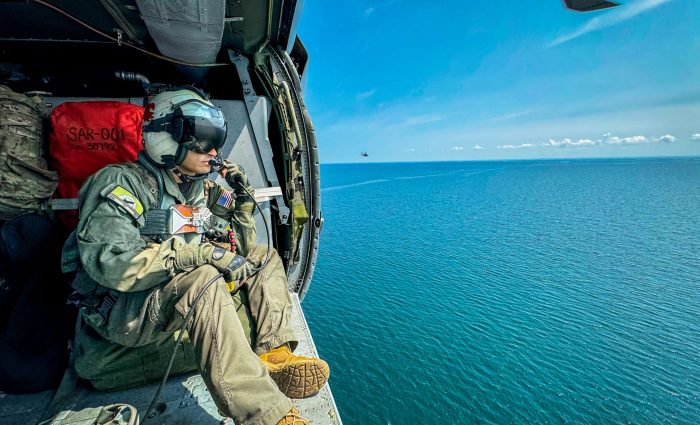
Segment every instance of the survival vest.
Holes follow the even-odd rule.
[[[58,181],[57,173],[48,169],[44,153],[42,100],[38,98],[31,99],[23,94],[17,93],[5,86],[0,86],[0,219],[11,219],[20,215],[43,209],[56,188]]]
[[[78,220],[77,208],[78,202],[78,192],[85,179],[107,165],[111,164],[134,161],[142,147],[142,128],[144,108],[129,103],[114,101],[88,101],[84,102],[66,102],[56,107],[50,114],[51,131],[50,138],[50,153],[59,175],[59,182],[55,198],[52,202],[52,208],[61,222],[69,229],[75,228]]]

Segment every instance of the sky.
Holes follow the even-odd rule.
[[[501,0],[483,1],[443,0],[439,2],[350,0],[343,2],[305,0],[298,33],[310,55],[304,95],[317,131],[321,163],[327,163],[603,157],[666,156],[700,155],[700,2],[693,0],[627,0],[618,8],[582,14],[565,9],[560,0]]]

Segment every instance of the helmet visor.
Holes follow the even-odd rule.
[[[212,148],[218,150],[225,144],[227,133],[227,125],[221,110],[203,103],[197,103],[197,111],[188,111],[187,115],[182,115],[182,132],[180,136],[180,143],[184,144],[188,149],[198,153],[205,153],[210,152]]]
[[[227,129],[225,121],[222,126],[218,123],[213,123],[209,120],[198,117],[185,117],[185,127],[189,127],[189,130],[185,131],[183,135],[186,141],[183,142],[186,148],[196,153],[208,153],[213,149],[220,150],[226,141]]]

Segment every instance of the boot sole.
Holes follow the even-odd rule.
[[[327,364],[321,360],[317,359],[311,359],[307,361],[297,362],[293,364],[281,367],[279,370],[270,370],[270,375],[277,385],[280,390],[288,397],[297,399],[310,397],[317,394],[327,381],[329,376],[329,368]]]

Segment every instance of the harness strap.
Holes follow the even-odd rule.
[[[148,211],[144,216],[145,220],[144,226],[139,229],[140,234],[145,235],[156,235],[171,234],[176,229],[172,229],[172,220],[173,212],[171,208],[163,209],[154,208]],[[228,221],[219,217],[214,215],[210,215],[207,220],[206,226],[210,229],[223,234],[228,226]]]
[[[97,309],[97,311],[103,319],[106,321],[116,302],[119,295],[119,292],[110,289],[104,296],[100,305]]]

